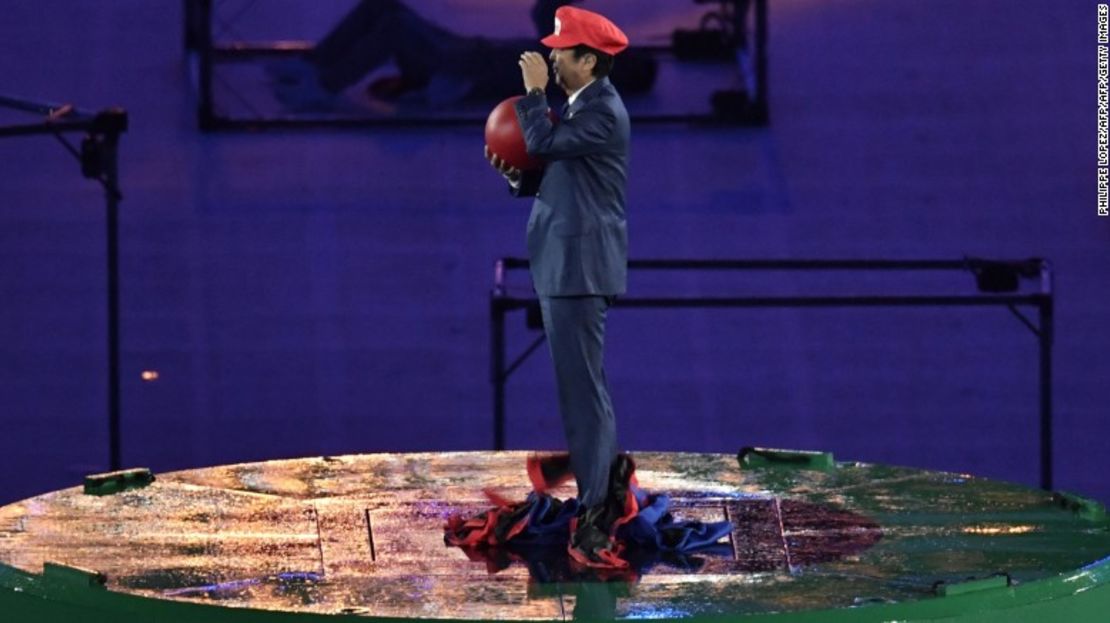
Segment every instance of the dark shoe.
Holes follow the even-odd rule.
[[[631,487],[635,480],[635,464],[627,454],[619,454],[610,468],[610,480],[606,499],[600,504],[584,510],[571,523],[571,536],[568,552],[572,559],[581,564],[597,568],[627,568],[629,563],[620,556],[624,546],[616,540],[617,529],[635,517],[638,512],[638,505]]]
[[[619,556],[623,547],[603,528],[601,518],[604,514],[604,506],[598,506],[586,511],[582,516],[571,520],[571,537],[568,546],[568,554],[575,563],[591,568],[626,569],[630,564]]]
[[[610,470],[609,486],[605,503],[605,518],[607,529],[614,537],[618,527],[635,517],[639,510],[635,495],[632,491],[632,486],[636,485],[635,464],[631,457],[627,454],[619,454],[614,460]]]
[[[570,466],[570,458],[568,453],[560,453],[556,454],[542,455],[535,454],[529,455],[526,460],[527,473],[534,490],[538,493],[543,493],[568,481],[574,476]]]

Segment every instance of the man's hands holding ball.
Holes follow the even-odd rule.
[[[514,182],[521,179],[521,170],[511,166],[491,151],[487,144],[484,148],[484,154],[486,158],[494,168],[496,170],[507,179]]]
[[[536,52],[528,51],[522,53],[518,64],[521,69],[524,86],[526,92],[536,88],[545,90],[549,81],[549,70],[547,62],[543,55]],[[515,184],[521,179],[522,174],[521,170],[511,165],[490,150],[489,145],[484,145],[484,155],[494,169],[511,182]]]

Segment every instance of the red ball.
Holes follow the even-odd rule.
[[[511,166],[521,170],[537,170],[543,167],[543,161],[527,154],[521,127],[514,108],[515,102],[524,96],[514,96],[504,100],[495,107],[488,116],[485,128],[485,141],[492,152]],[[548,116],[552,117],[552,112],[548,109]]]

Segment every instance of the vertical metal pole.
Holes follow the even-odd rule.
[[[182,0],[183,8],[183,41],[185,50],[187,53],[195,50],[197,46],[196,33],[196,16],[194,0]]]
[[[119,133],[109,132],[102,139],[102,150],[107,200],[107,265],[108,343],[109,363],[108,368],[109,466],[112,471],[121,469],[121,408],[120,363],[119,300],[118,219],[120,195],[118,189],[118,149]]]
[[[495,262],[494,273],[494,284],[490,300],[491,328],[491,379],[493,386],[494,419],[493,424],[493,442],[494,450],[505,450],[505,332],[504,323],[505,309],[502,303],[506,293],[505,280],[505,259],[499,259]]]
[[[505,379],[504,375],[505,359],[504,310],[498,293],[494,291],[491,295],[490,303],[491,325],[491,380],[493,384],[493,407],[494,411],[493,426],[493,449],[499,451],[505,449]]]
[[[1039,306],[1040,316],[1039,355],[1040,432],[1041,440],[1040,456],[1041,466],[1041,488],[1050,491],[1053,487],[1053,424],[1052,401],[1052,348],[1054,340],[1054,308],[1053,297],[1049,285],[1049,292],[1043,295]]]
[[[760,123],[766,124],[769,120],[768,80],[767,76],[768,66],[767,50],[768,46],[768,14],[767,0],[756,0],[756,67],[757,77],[756,112]]]
[[[193,21],[197,27],[195,42],[198,48],[199,73],[198,78],[198,124],[201,130],[213,129],[215,125],[213,106],[212,83],[213,50],[212,31],[212,0],[196,0],[196,10]]]

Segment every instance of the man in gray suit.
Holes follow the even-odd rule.
[[[535,196],[527,231],[532,281],[541,305],[544,326],[555,368],[561,414],[570,454],[570,468],[577,480],[579,501],[585,510],[571,538],[570,554],[590,566],[624,566],[613,540],[616,527],[628,512],[627,487],[632,465],[626,456],[618,457],[614,414],[602,365],[606,314],[615,297],[625,292],[627,271],[626,189],[630,126],[627,111],[608,77],[614,55],[627,47],[627,38],[614,24],[599,14],[565,5],[556,11],[555,32],[541,41],[549,48],[555,82],[568,94],[568,103],[560,122],[554,124],[547,116],[548,65],[540,53],[524,52],[519,62],[527,95],[516,102],[516,109],[528,153],[546,163],[542,171],[524,172],[513,169],[487,150],[487,158],[508,179],[516,196]]]

